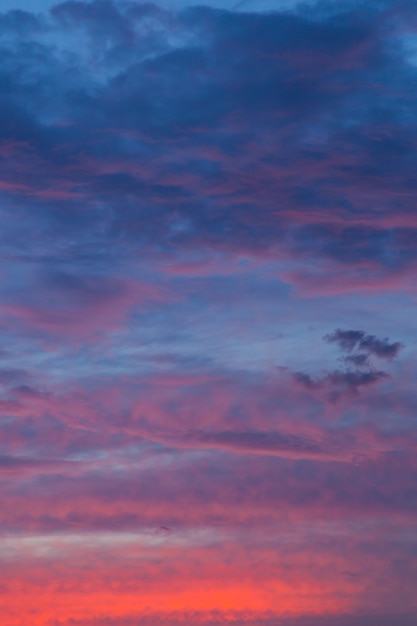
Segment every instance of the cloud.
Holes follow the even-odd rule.
[[[356,370],[349,370],[345,371],[335,370],[320,378],[314,379],[308,374],[301,372],[294,372],[294,378],[297,383],[308,390],[327,390],[331,399],[336,400],[345,394],[351,394],[356,395],[362,387],[370,386],[389,378],[389,375],[383,371],[370,370],[366,371]],[[362,358],[360,365],[363,365]]]
[[[329,372],[318,378],[314,378],[305,372],[294,372],[293,377],[297,384],[310,391],[325,391],[331,401],[336,401],[346,394],[356,396],[361,388],[372,386],[389,378],[388,374],[384,371],[374,368],[369,358],[375,356],[381,359],[391,360],[398,355],[403,346],[400,342],[390,342],[387,338],[379,340],[376,336],[357,330],[345,330],[337,329],[323,337],[324,341],[331,344],[335,343],[344,354],[342,359],[346,366],[344,371],[337,369]]]
[[[264,13],[195,6],[182,10],[128,1],[70,0],[47,12],[1,12],[0,17],[0,445],[0,621],[9,624],[160,624],[178,623],[358,626],[407,622],[416,609],[416,426],[415,363],[401,343],[385,337],[388,315],[395,311],[392,326],[410,338],[414,329],[417,253],[416,183],[417,127],[413,5],[401,2],[324,2],[319,6]],[[365,318],[372,319],[372,334],[362,330]],[[316,340],[330,328],[324,344]],[[335,363],[326,359],[336,347]]]
[[[17,292],[14,286],[10,294],[4,293],[0,308],[0,322],[11,331],[37,336],[66,338],[66,340],[90,340],[100,334],[119,328],[132,312],[140,310],[154,302],[173,300],[167,289],[138,280],[129,280],[117,277],[94,275],[81,275],[47,268],[33,277],[32,289]],[[35,290],[37,299],[32,300]]]
[[[232,452],[238,454],[248,453],[252,454],[267,455],[296,460],[310,460],[327,462],[331,461],[340,462],[351,462],[355,455],[353,451],[345,448],[338,442],[330,438],[326,441],[325,439],[317,440],[302,435],[276,431],[268,432],[242,432],[236,431],[189,431],[182,436],[164,439],[167,444],[176,445],[198,449],[207,449]]]
[[[395,624],[399,626],[415,626],[415,614],[393,613],[388,615],[370,614],[328,615],[319,617],[312,615],[297,618],[263,615],[259,615],[254,619],[249,615],[243,616],[238,612],[233,615],[215,617],[199,615],[195,613],[164,615],[156,613],[150,616],[133,616],[120,619],[100,618],[84,621],[71,620],[68,624],[64,622],[61,626],[137,626],[140,619],[140,626],[182,626],[186,623],[197,624],[196,620],[202,619],[204,626],[221,626],[225,623],[224,619],[232,620],[233,626],[391,626]]]
[[[352,363],[354,366],[361,367],[369,366],[369,362],[368,355],[365,353],[360,353],[358,354],[349,355],[345,357],[344,358],[345,362],[350,363]]]
[[[323,338],[329,343],[336,343],[342,351],[350,353],[354,350],[360,351],[369,355],[375,356],[382,359],[386,359],[390,360],[396,357],[403,346],[400,342],[390,342],[388,338],[380,339],[373,335],[367,334],[363,331],[357,330],[345,330],[337,329],[332,333],[328,334]],[[357,363],[364,360],[362,355],[349,355],[349,360],[352,361],[352,356],[355,358]]]
[[[24,475],[35,476],[40,474],[57,473],[70,470],[72,463],[61,459],[56,460],[52,459],[34,459],[22,457],[0,455],[0,475]]]
[[[2,149],[8,153],[0,183],[10,233],[19,223],[30,251],[42,240],[44,249],[69,252],[74,261],[87,250],[112,264],[112,241],[123,241],[125,256],[135,255],[138,246],[149,255],[200,250],[275,258],[323,260],[349,270],[345,283],[351,283],[351,275],[359,266],[411,275],[416,260],[413,174],[417,127],[414,111],[415,78],[399,41],[407,19],[398,7],[394,28],[389,8],[344,6],[344,20],[300,10],[256,15],[197,7],[174,13],[151,4],[96,2],[66,2],[55,7],[49,16],[7,13],[3,18],[7,35],[3,70]],[[30,39],[20,40],[13,22],[30,30]],[[17,248],[16,239],[4,234],[8,247]],[[374,109],[375,99],[384,103],[384,112]]]

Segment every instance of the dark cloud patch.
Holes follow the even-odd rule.
[[[346,389],[350,391],[357,392],[359,388],[368,386],[390,377],[385,371],[345,371],[347,372],[334,371],[327,376],[327,381],[336,388]]]
[[[391,342],[388,338],[380,339],[375,336],[360,330],[346,330],[336,329],[335,331],[324,336],[324,341],[331,344],[336,344],[344,354],[341,359],[346,366],[345,370],[336,369],[316,379],[304,372],[294,372],[293,377],[297,384],[311,391],[322,390],[328,393],[328,398],[334,401],[344,395],[357,395],[360,390],[386,380],[390,376],[384,371],[377,369],[372,365],[371,357],[377,357],[381,359],[390,360],[396,357],[403,346],[400,342]]]
[[[380,339],[373,335],[367,334],[363,331],[357,330],[345,330],[337,329],[332,333],[324,336],[325,342],[337,344],[342,351],[350,353],[355,350],[383,359],[392,359],[397,356],[403,345],[399,342],[390,342],[389,338]],[[353,362],[365,364],[364,354],[358,354],[354,355],[349,355],[349,360]],[[352,356],[356,360],[352,361]]]
[[[357,395],[360,389],[374,385],[390,377],[386,372],[373,370],[370,369],[366,371],[356,370],[348,370],[344,371],[336,370],[325,375],[324,377],[315,379],[303,372],[296,372],[294,375],[295,382],[308,390],[323,390],[328,392],[328,397],[332,400],[336,400],[345,395]]]
[[[345,362],[353,365],[359,367],[364,367],[369,365],[368,355],[364,353],[360,353],[358,354],[349,355],[345,357],[344,358]]]
[[[293,376],[296,382],[307,389],[316,389],[322,387],[322,381],[318,380],[314,380],[310,375],[303,372],[294,372]]]

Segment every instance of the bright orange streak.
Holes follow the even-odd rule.
[[[6,593],[0,593],[0,623],[10,626],[46,626],[77,623],[98,626],[110,620],[120,620],[156,615],[154,623],[169,626],[173,615],[179,623],[190,624],[189,613],[193,614],[192,623],[203,623],[220,613],[224,622],[233,621],[237,614],[256,620],[267,614],[278,616],[345,612],[354,604],[353,591],[342,581],[316,580],[299,561],[296,574],[289,579],[283,570],[279,556],[260,551],[264,564],[251,563],[250,556],[241,551],[238,546],[220,548],[155,546],[138,548],[127,546],[94,548],[66,545],[52,539],[48,547],[55,553],[47,557],[27,547],[21,550],[19,559],[7,559],[0,571],[0,586]]]
[[[233,584],[228,586],[223,583],[208,587],[200,582],[181,592],[167,592],[161,591],[153,593],[125,593],[121,591],[96,592],[87,589],[76,592],[57,591],[40,593],[31,591],[17,591],[0,599],[0,614],[2,621],[10,626],[26,626],[30,624],[38,626],[45,626],[54,620],[59,619],[64,623],[71,620],[91,620],[123,618],[145,616],[153,613],[169,615],[173,613],[180,622],[181,616],[190,612],[196,613],[196,620],[202,623],[211,618],[212,612],[219,612],[224,615],[224,621],[231,621],[234,614],[245,614],[254,618],[269,613],[276,615],[291,615],[337,613],[346,609],[346,604],[336,599],[325,598],[325,590],[304,585],[296,593],[286,585],[281,583],[265,592],[250,586]]]

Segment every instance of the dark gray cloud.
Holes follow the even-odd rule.
[[[335,370],[320,378],[313,378],[308,374],[301,372],[295,372],[294,375],[295,382],[308,390],[322,390],[327,392],[330,399],[335,400],[346,394],[351,395],[357,395],[362,388],[374,385],[390,377],[386,372],[382,371],[370,370],[365,371],[357,370],[349,370],[345,371]]]
[[[296,372],[292,375],[296,383],[308,390],[322,390],[327,392],[329,398],[333,401],[346,394],[357,395],[361,388],[372,386],[390,377],[386,371],[376,369],[371,362],[370,357],[377,357],[381,359],[390,360],[397,356],[403,345],[399,342],[391,342],[388,338],[380,339],[375,336],[360,330],[347,330],[337,329],[331,333],[326,335],[322,338],[328,343],[337,345],[344,354],[341,360],[345,363],[345,370],[338,369],[328,372],[321,377],[315,378],[304,372]]]
[[[387,338],[379,339],[374,335],[368,334],[360,330],[347,330],[337,329],[332,333],[328,334],[323,338],[329,343],[336,343],[342,351],[349,352],[356,350],[363,353],[381,358],[390,360],[397,356],[403,345],[399,342],[392,342]],[[352,356],[358,365],[361,362],[365,363],[363,354],[355,354],[348,357],[352,363]]]
[[[349,364],[351,364],[357,367],[364,367],[369,366],[369,361],[368,354],[362,353],[358,353],[360,354],[351,354],[344,357],[344,361]]]

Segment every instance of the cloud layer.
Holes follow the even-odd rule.
[[[412,2],[288,2],[199,6],[192,2],[152,3],[111,0],[39,2],[25,11],[6,5],[0,14],[0,346],[0,620],[8,626],[131,626],[192,624],[250,626],[410,626],[415,623],[417,470],[415,319],[417,247],[416,182],[417,13]]]

